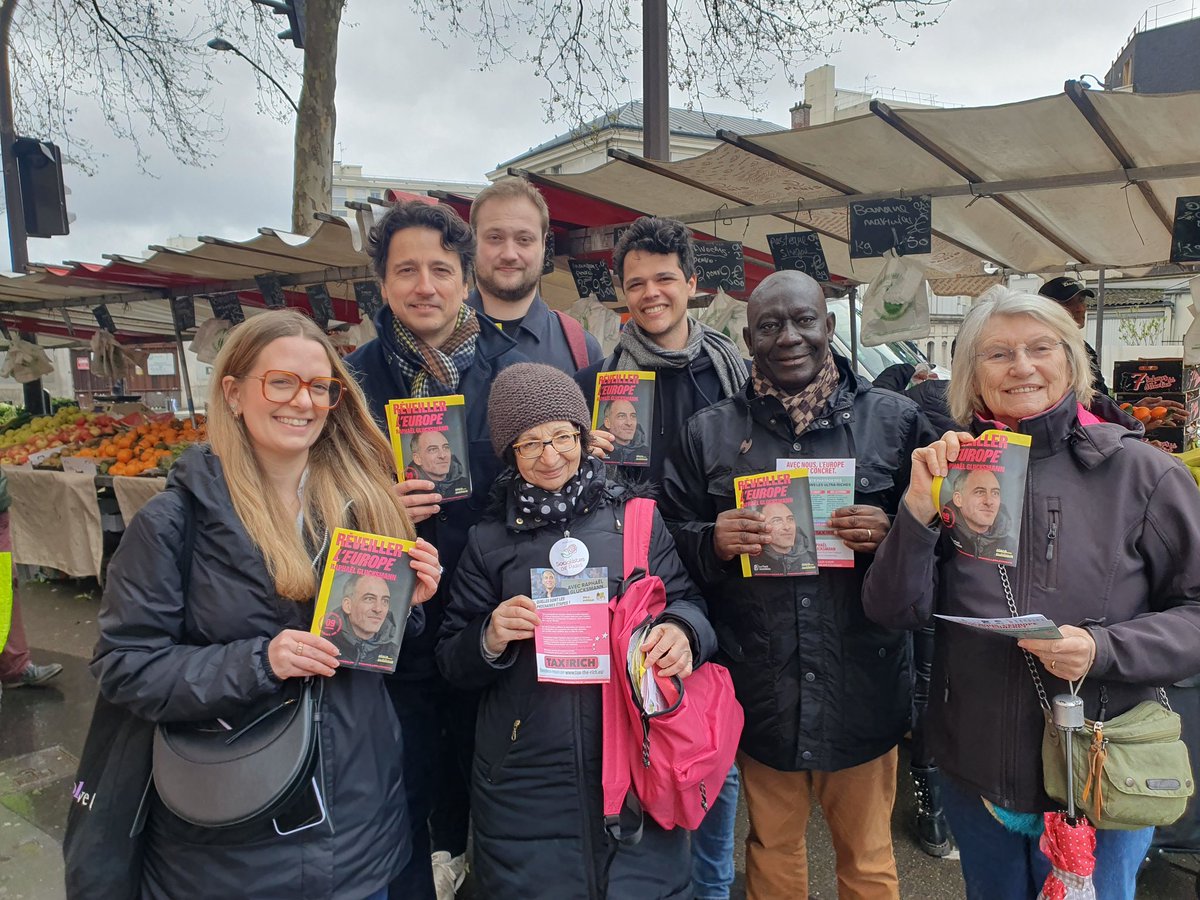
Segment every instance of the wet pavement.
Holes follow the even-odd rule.
[[[84,741],[97,689],[86,667],[95,639],[98,590],[94,582],[65,581],[54,583],[29,582],[18,588],[27,632],[36,662],[61,662],[64,672],[46,687],[5,690],[0,705],[0,900],[64,900],[60,847],[77,759]],[[957,900],[965,895],[955,858],[933,859],[920,851],[910,827],[914,804],[907,778],[902,778],[893,824],[902,897],[918,900]],[[1153,855],[1139,881],[1138,900],[1190,900],[1200,896],[1196,886],[1200,860],[1196,855]],[[809,828],[810,896],[831,900],[837,896],[833,852],[826,825],[816,814]],[[739,814],[734,900],[743,898],[745,808]],[[469,878],[459,896],[463,900],[485,900],[471,891]],[[908,771],[902,755],[901,773]]]

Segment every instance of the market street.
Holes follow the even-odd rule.
[[[59,662],[65,671],[46,688],[6,690],[0,703],[0,897],[4,900],[58,900],[64,896],[60,847],[77,759],[85,737],[96,689],[86,665],[95,639],[95,618],[100,594],[93,581],[64,581],[56,583],[27,583],[19,589],[33,656],[38,663]],[[909,779],[901,776],[897,808],[892,821],[902,896],[927,900],[950,900],[964,896],[957,858],[933,859],[920,852],[909,826],[914,804]],[[1171,863],[1198,869],[1196,856],[1154,857],[1139,881],[1138,897],[1148,900],[1184,900],[1193,896],[1194,877]],[[836,897],[832,847],[823,821],[815,817],[808,831],[812,897]],[[732,897],[743,898],[745,807],[740,811],[735,852],[738,876]],[[473,893],[469,877],[459,896],[465,900],[484,900]],[[900,772],[908,772],[907,759],[902,756]]]

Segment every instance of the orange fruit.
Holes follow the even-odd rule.
[[[1160,420],[1166,418],[1169,413],[1169,409],[1163,406],[1159,406],[1151,409],[1151,418],[1154,420]]]
[[[1145,407],[1135,406],[1131,411],[1133,416],[1139,421],[1144,423],[1149,421],[1151,419],[1152,415],[1151,411]]]

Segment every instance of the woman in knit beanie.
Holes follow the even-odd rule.
[[[547,365],[519,364],[505,368],[494,380],[488,410],[493,448],[508,466],[496,484],[497,507],[471,532],[450,592],[437,653],[440,670],[453,685],[468,690],[482,690],[473,767],[474,874],[481,897],[670,898],[691,896],[689,836],[680,829],[665,831],[646,816],[642,840],[631,846],[617,844],[605,831],[602,812],[602,671],[623,675],[625,661],[609,660],[606,627],[593,656],[574,654],[564,662],[568,672],[553,665],[553,630],[540,632],[543,644],[535,653],[535,630],[542,626],[538,604],[568,607],[586,618],[589,602],[603,604],[618,592],[623,572],[623,520],[627,489],[607,479],[604,463],[588,454],[590,417],[581,390],[567,374]],[[655,511],[649,556],[651,573],[663,579],[668,605],[644,644],[647,666],[683,679],[715,650],[715,639],[698,592],[684,570],[665,525]]]

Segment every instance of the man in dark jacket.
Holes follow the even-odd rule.
[[[874,626],[864,615],[860,596],[863,576],[909,481],[911,451],[928,443],[934,435],[914,403],[854,376],[847,361],[832,355],[829,344],[835,326],[819,285],[806,275],[786,270],[767,277],[750,297],[745,335],[753,357],[751,380],[743,391],[694,415],[664,471],[662,506],[683,560],[705,594],[721,650],[747,717],[739,756],[750,819],[747,847],[747,897],[753,899],[808,896],[805,831],[812,800],[821,804],[833,835],[839,883],[845,892],[861,898],[899,897],[890,826],[896,786],[897,746],[910,721],[906,635]],[[786,458],[854,458],[856,504],[835,510],[829,525],[856,555],[853,568],[822,568],[815,577],[742,578],[737,554],[760,555],[770,539],[762,511],[735,508],[733,482],[735,477],[777,470]]]
[[[538,290],[543,268],[549,224],[549,209],[539,190],[521,177],[501,179],[479,193],[471,205],[470,220],[478,241],[475,275],[476,289],[468,296],[468,304],[514,339],[520,351],[531,361],[552,365],[571,374],[604,356],[597,340],[574,319],[551,310],[541,298]]]
[[[322,625],[321,634],[338,648],[340,659],[356,666],[386,670],[390,670],[400,645],[400,629],[392,612],[390,592],[387,582],[378,576],[364,575],[349,575],[342,586],[340,608],[328,613]]]
[[[409,443],[411,464],[407,467],[405,478],[433,482],[433,491],[445,500],[454,499],[468,494],[468,474],[466,468],[455,455],[445,433],[431,431],[414,433]]]
[[[469,227],[448,207],[415,202],[394,205],[370,234],[370,251],[387,305],[376,318],[377,337],[344,360],[353,371],[381,428],[386,428],[385,407],[390,399],[461,394],[465,397],[467,441],[473,491],[470,498],[443,505],[430,480],[406,480],[396,486],[421,536],[438,547],[445,585],[450,583],[470,527],[478,521],[487,504],[487,494],[501,466],[491,447],[487,418],[488,389],[495,372],[523,359],[511,338],[480,318],[465,302],[476,245]],[[443,851],[455,858],[465,853],[469,807],[465,780],[472,753],[475,698],[450,689],[438,674],[433,652],[445,604],[440,594],[425,604],[427,621],[420,637],[405,642],[395,677],[385,679],[403,729],[405,780],[413,830],[413,854],[409,866],[393,884],[406,886],[403,900],[434,900],[428,820],[435,796],[439,812],[447,810]]]
[[[688,302],[696,293],[695,255],[692,234],[680,221],[643,216],[623,232],[614,249],[614,267],[632,317],[625,326],[615,352],[575,376],[591,408],[595,406],[597,372],[638,369],[655,372],[652,421],[636,422],[638,428],[649,431],[650,465],[623,467],[622,474],[625,478],[659,483],[666,458],[692,414],[734,394],[744,385],[748,369],[733,341],[688,315]],[[734,879],[733,847],[738,791],[737,767],[732,768],[719,796],[692,840],[693,876],[698,900],[725,900]],[[616,461],[625,461],[611,424],[592,432],[594,441]]]

